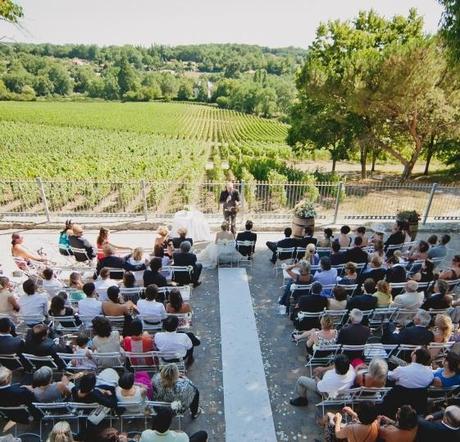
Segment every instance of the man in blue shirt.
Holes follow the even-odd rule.
[[[323,287],[329,285],[335,285],[337,281],[337,269],[331,267],[331,262],[330,258],[325,256],[321,258],[320,263],[321,270],[316,272],[313,279],[315,281],[320,282]],[[327,297],[331,297],[331,288],[327,288],[322,291],[321,295]]]
[[[444,258],[447,254],[447,245],[451,239],[450,235],[446,234],[442,236],[438,245],[433,247],[429,249],[428,253],[428,257],[431,258]]]

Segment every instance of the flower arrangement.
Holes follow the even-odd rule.
[[[314,217],[318,214],[317,213],[312,202],[305,200],[301,200],[294,208],[294,213],[297,217],[302,218],[310,218]]]
[[[421,216],[417,211],[413,210],[405,210],[403,211],[398,211],[397,214],[397,220],[404,221],[411,223],[416,223],[421,220]]]

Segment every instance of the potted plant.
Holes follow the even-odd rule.
[[[317,214],[314,204],[310,201],[306,200],[302,200],[294,206],[293,229],[293,233],[295,237],[304,237],[305,232],[305,228],[309,226],[314,230],[315,224],[315,217]]]
[[[418,230],[418,224],[421,218],[420,214],[415,210],[405,210],[398,212],[396,218],[397,222],[403,222],[408,224],[408,231],[410,235],[412,241],[414,241],[416,237]]]

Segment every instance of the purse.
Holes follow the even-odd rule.
[[[96,426],[109,414],[110,410],[110,408],[100,405],[99,407],[94,410],[88,415],[87,420]]]

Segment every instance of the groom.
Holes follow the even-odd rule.
[[[240,196],[238,191],[234,189],[234,186],[232,182],[228,182],[224,191],[221,192],[219,200],[219,203],[222,204],[224,219],[230,224],[231,228],[231,232],[235,235],[236,231],[236,218],[240,203]]]

